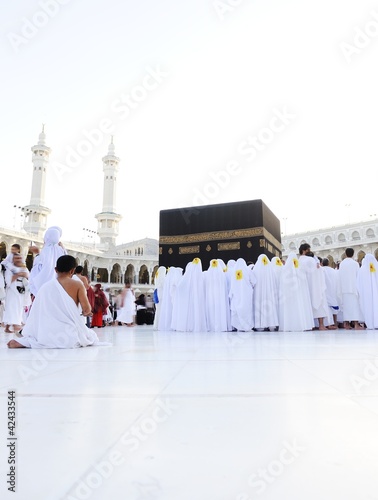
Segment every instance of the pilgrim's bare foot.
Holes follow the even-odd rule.
[[[365,328],[366,327],[359,325],[361,324],[356,323],[354,328],[356,329],[354,330],[364,330]]]
[[[26,346],[24,346],[15,340],[13,339],[11,340],[7,343],[8,348],[23,348]]]

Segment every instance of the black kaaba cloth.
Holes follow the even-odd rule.
[[[247,263],[255,263],[259,255],[263,253],[270,258],[281,255],[280,221],[265,204],[262,200],[247,201],[164,210],[160,211],[159,265],[167,267],[172,266],[185,268],[186,264],[196,257],[200,257],[204,269],[206,270],[211,259],[220,258],[226,262],[230,259],[244,258]]]

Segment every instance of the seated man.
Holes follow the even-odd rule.
[[[83,347],[93,345],[111,345],[107,343],[100,343],[97,336],[93,331],[88,329],[82,321],[79,310],[80,304],[83,316],[91,316],[91,309],[83,282],[71,279],[76,267],[76,261],[74,257],[69,255],[63,255],[57,259],[55,270],[58,278],[52,278],[41,287],[35,299],[25,326],[22,331],[22,337],[8,342],[8,348],[68,348]]]

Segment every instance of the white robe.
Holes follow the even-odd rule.
[[[22,268],[11,265],[7,269],[5,273],[6,287],[5,306],[3,316],[3,323],[7,325],[21,325],[24,323],[25,317],[24,309],[29,306],[31,302],[30,295],[28,291],[28,286],[25,286],[25,291],[21,294],[16,287],[23,285],[22,281],[27,282],[27,280],[21,278],[12,282],[13,273],[25,272],[25,273],[29,274],[27,268]]]
[[[182,279],[183,268],[178,268],[171,266],[168,270],[165,278],[162,297],[159,297],[160,309],[158,321],[157,325],[159,331],[171,331],[172,329],[171,322],[172,324],[172,317],[173,305],[175,298],[178,285]]]
[[[134,322],[134,317],[136,314],[135,296],[132,288],[126,289],[126,287],[122,293],[123,300],[122,301],[122,306],[117,315],[117,321],[120,322],[130,324]]]
[[[0,270],[0,301],[2,301],[5,297],[5,282],[3,273],[1,269]],[[0,266],[1,268],[1,263]]]
[[[368,329],[378,329],[378,262],[372,254],[367,254],[362,261],[361,269],[360,267],[357,278],[357,288],[359,295],[360,304],[365,323]]]
[[[205,296],[204,277],[202,271],[202,265],[200,259],[196,258],[186,266],[185,273],[177,287],[175,298],[172,311],[172,321],[171,326],[173,330],[187,332],[203,332],[207,331],[206,315],[205,308]]]
[[[326,287],[324,275],[317,259],[309,256],[301,255],[299,258],[300,266],[305,272],[308,284],[313,312],[313,318],[326,318],[325,325],[334,323],[329,311],[326,296]]]
[[[301,267],[301,262],[293,251],[288,257],[285,264],[282,269],[279,290],[279,331],[302,331],[311,330],[315,326],[313,316],[310,294],[306,276],[304,271]]]
[[[223,270],[222,260],[213,259],[210,263],[209,269],[204,273],[205,285],[205,292],[206,310],[207,324],[209,331],[231,331],[230,312],[227,281],[226,274]]]
[[[273,268],[268,258],[265,254],[260,254],[258,259],[251,272],[256,276],[256,284],[253,295],[254,305],[254,326],[256,329],[273,328],[279,325],[278,314],[278,290],[276,285],[277,283]]]
[[[231,318],[231,325],[239,331],[248,331],[252,330],[254,326],[253,316],[253,288],[256,283],[256,279],[251,270],[248,268],[244,259],[238,259],[230,274],[231,280],[230,298]]]
[[[323,266],[322,268],[325,279],[326,287],[326,295],[328,307],[330,308],[330,313],[333,315],[337,315],[340,310],[342,300],[340,288],[339,278],[338,271],[328,266]]]
[[[25,347],[34,348],[71,348],[84,347],[92,345],[110,345],[109,343],[99,342],[98,338],[95,332],[85,326],[80,315],[79,309],[75,302],[68,294],[57,279],[52,279],[40,288],[38,295],[35,299],[26,323],[22,331],[22,337],[16,340]]]
[[[226,271],[226,276],[228,289],[228,293],[230,293],[231,287],[232,278],[234,269],[235,264],[236,266],[236,261],[232,259],[231,259],[227,262]]]
[[[357,321],[361,322],[364,321],[359,301],[359,296],[357,286],[357,277],[360,269],[358,263],[352,258],[348,257],[340,262],[339,269],[339,277],[342,296],[343,317],[345,321]]]

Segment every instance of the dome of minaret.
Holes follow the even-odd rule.
[[[38,145],[44,145],[42,146],[46,145],[46,136],[44,130],[44,124],[43,124],[41,133],[39,134],[39,138]]]
[[[114,155],[115,153],[115,147],[113,141],[113,136],[111,136],[111,142],[108,149],[108,154]]]

